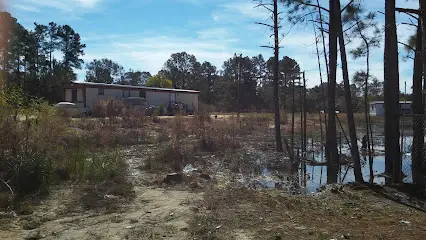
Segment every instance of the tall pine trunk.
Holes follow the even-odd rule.
[[[273,13],[274,23],[274,40],[275,44],[274,49],[274,66],[273,79],[274,77],[273,83],[274,87],[273,92],[274,103],[275,123],[275,133],[276,147],[276,151],[281,152],[283,151],[282,141],[280,127],[280,121],[279,102],[278,89],[279,73],[278,75],[279,67],[279,37],[278,32],[279,28],[278,23],[279,19],[278,18],[278,5],[277,0],[274,0],[274,9]]]
[[[422,31],[422,48],[421,46],[422,52],[422,62],[423,72],[422,74],[424,83],[423,88],[423,100],[424,104],[426,101],[425,96],[426,98],[426,78],[425,74],[426,70],[426,1],[424,0],[419,0],[420,12],[419,20],[421,21],[421,25],[420,24],[419,27],[421,26]],[[426,125],[426,122],[423,123]]]
[[[395,0],[386,0],[385,5],[385,36],[384,59],[384,90],[385,124],[385,171],[387,174],[392,176],[392,181],[396,183],[400,182],[401,175],[400,154],[400,138],[399,125],[400,121],[399,110],[399,71],[397,37],[395,11]],[[386,178],[386,183],[390,183],[390,179]]]
[[[423,43],[422,24],[419,19],[418,24],[416,42],[413,75],[413,99],[412,108],[414,116],[413,117],[413,143],[412,168],[413,182],[417,184],[425,184],[426,167],[423,167],[423,161],[425,161],[424,136],[424,124],[425,118],[423,117],[424,113],[424,106],[422,92],[422,76],[423,72],[422,59],[422,47]]]
[[[352,96],[350,87],[347,58],[346,57],[346,51],[343,30],[341,17],[340,10],[341,6],[340,5],[340,0],[336,0],[339,11],[337,15],[338,26],[339,30],[339,42],[341,59],[342,71],[344,83],[346,110],[348,122],[349,135],[351,144],[350,148],[352,157],[354,162],[354,170],[355,178],[356,182],[364,182],[361,170],[361,165],[360,158],[357,141],[355,122],[353,113],[352,100]]]
[[[327,183],[337,183],[337,176],[338,172],[339,158],[337,148],[337,135],[336,128],[335,101],[336,93],[337,49],[338,20],[337,15],[341,13],[337,7],[336,0],[330,0],[329,3],[330,8],[329,31],[329,72],[328,95],[328,120],[327,127],[326,146],[327,168]]]

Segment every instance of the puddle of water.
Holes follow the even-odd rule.
[[[327,183],[327,166],[322,166],[306,165],[306,177],[303,176],[302,165],[298,168],[298,172],[291,177],[289,170],[283,171],[271,170],[266,167],[262,167],[261,176],[253,180],[259,186],[265,188],[275,188],[280,187],[294,189],[299,189],[299,192],[304,193],[312,193],[316,192]],[[385,160],[384,156],[375,156],[373,161],[374,183],[382,185],[385,183],[385,178],[381,175],[385,170]],[[338,183],[350,183],[355,182],[355,178],[352,167],[345,166],[341,166]],[[405,176],[403,180],[406,183],[412,183],[411,166],[411,156],[406,154],[403,158],[403,167],[402,171]],[[369,163],[365,158],[362,165],[362,173],[365,181],[368,182],[370,178]],[[280,179],[277,175],[282,177]]]
[[[324,163],[325,159],[324,152],[321,152],[321,146],[310,139],[308,139],[308,147],[312,148],[308,150],[306,157],[319,165],[314,164],[315,166],[307,164],[305,171],[302,171],[302,166],[300,166],[296,174],[293,174],[292,180],[281,181],[270,177],[277,174],[283,176],[291,177],[289,169],[285,170],[282,172],[270,169],[267,166],[263,166],[262,177],[256,180],[261,187],[268,188],[276,188],[277,184],[300,186],[301,191],[307,193],[317,192],[322,186],[326,185],[327,179],[327,168]],[[373,159],[373,163],[374,183],[381,185],[385,183],[385,177],[382,176],[385,170],[384,143],[384,136],[376,136],[374,139],[374,147],[376,156]],[[411,150],[413,137],[409,135],[403,137],[403,147],[402,172],[404,175],[403,182],[408,183],[412,183],[411,166]],[[348,183],[355,182],[354,172],[352,167],[345,166],[341,166],[341,170],[339,176],[339,183]],[[370,178],[369,164],[368,157],[361,152],[362,170],[363,176],[365,181],[368,182]],[[350,151],[346,144],[345,144],[340,147],[339,152],[343,155],[350,156]],[[306,176],[303,176],[303,172],[306,172]],[[361,147],[361,142],[359,142],[359,147]]]

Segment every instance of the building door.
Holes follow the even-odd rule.
[[[130,90],[123,90],[123,98],[127,98],[130,97]]]
[[[176,100],[176,94],[174,93],[170,93],[170,100],[171,102],[175,102]]]
[[[71,92],[71,102],[75,103],[76,101],[77,103],[77,89],[72,89]]]

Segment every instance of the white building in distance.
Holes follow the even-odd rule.
[[[370,114],[373,116],[384,116],[385,114],[384,101],[373,101],[371,102],[370,103]],[[411,112],[411,101],[400,101],[400,114],[410,114]]]
[[[181,89],[159,88],[140,86],[136,86],[113,84],[96,83],[86,82],[74,82],[63,86],[63,101],[74,103],[80,107],[86,107],[91,109],[98,100],[106,100],[111,99],[122,100],[128,98],[145,98],[148,105],[158,106],[163,105],[167,108],[171,102],[182,103],[188,111],[198,111],[198,101],[199,91]]]

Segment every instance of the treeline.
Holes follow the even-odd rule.
[[[200,63],[196,57],[186,52],[173,53],[170,58],[165,62],[163,67],[153,79],[164,77],[171,81],[171,86],[175,88],[200,90],[200,101],[213,106],[222,111],[243,111],[272,111],[273,102],[272,97],[272,79],[273,71],[272,64],[273,58],[266,59],[261,55],[251,57],[235,55],[224,62],[220,69],[207,61]],[[124,72],[121,65],[108,59],[95,60],[87,65],[86,82],[112,83],[134,85],[145,85],[152,76],[149,72],[130,72],[134,75]],[[279,62],[279,82],[280,104],[283,108],[290,110],[293,102],[293,93],[296,112],[301,108],[301,101],[300,97],[304,90],[301,69],[297,61],[285,55]],[[355,73],[352,79],[351,89],[353,94],[353,106],[355,110],[363,111],[362,96],[364,87],[365,73],[361,71]],[[317,104],[327,100],[322,98],[321,85],[306,89],[306,110],[312,112],[324,110]],[[371,77],[369,88],[370,100],[383,100],[383,84],[377,78]],[[337,108],[341,111],[345,111],[344,87],[343,83],[338,83],[336,89]],[[168,85],[157,81],[154,86],[163,87]],[[327,97],[327,83],[323,83],[322,87]]]
[[[145,85],[200,90],[200,101],[213,106],[222,111],[272,111],[273,105],[272,90],[273,64],[273,58],[265,58],[261,55],[251,56],[235,55],[218,67],[209,62],[199,62],[195,56],[186,52],[179,52],[171,55],[157,75],[153,76],[149,72],[130,69],[126,71],[122,65],[109,59],[96,59],[86,64],[86,82],[113,83],[140,86]],[[83,68],[84,63],[82,59],[86,45],[81,42],[80,35],[73,30],[69,25],[59,25],[53,22],[45,25],[35,23],[33,29],[26,29],[14,18],[7,12],[1,12],[0,41],[0,82],[10,85],[18,85],[27,95],[43,98],[52,103],[60,101],[62,97],[61,88],[63,84],[77,80],[75,70]],[[285,55],[279,62],[279,87],[280,105],[284,108],[289,110],[293,102],[293,93],[296,112],[301,106],[300,96],[303,91],[301,75],[301,69],[297,61]],[[327,97],[327,82],[322,87],[318,86],[313,87],[306,90],[306,105],[307,111],[314,111],[323,110],[318,103],[324,101],[322,97],[322,88]],[[364,86],[365,72],[357,72],[352,79],[353,106],[355,110],[361,110],[361,98]],[[369,92],[372,100],[382,100],[382,84],[375,77],[371,77]],[[336,100],[337,108],[341,111],[345,111],[343,83],[337,84],[336,93]]]
[[[46,99],[50,102],[54,102],[61,99],[61,86],[65,83],[76,80],[76,75],[73,69],[81,69],[83,62],[82,57],[84,53],[85,44],[81,44],[81,39],[79,34],[75,32],[73,28],[68,25],[59,25],[53,22],[46,25],[34,23],[34,29],[27,30],[20,23],[7,12],[0,12],[0,75],[0,81],[1,85],[16,85],[23,89],[26,94]]]

